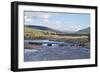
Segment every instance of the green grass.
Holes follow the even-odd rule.
[[[24,34],[25,32],[24,37],[27,38],[39,38],[37,39],[42,38],[48,38],[52,37],[52,33],[54,35],[56,35],[56,32],[48,31],[49,30],[44,31],[44,30],[35,29],[27,27],[24,28]]]
[[[58,33],[51,31],[48,30],[44,31],[46,30],[33,29],[34,28],[25,27],[24,30],[24,38],[27,39],[47,39],[45,38],[53,40],[54,39],[59,39],[55,41],[59,41],[70,42],[80,43],[78,44],[84,44],[84,46],[90,48],[90,39],[89,41],[88,36],[86,38],[86,35],[84,36],[85,35],[81,36],[75,35],[77,36],[73,35],[75,36],[70,35],[62,36],[56,34]]]
[[[75,36],[71,35],[67,35],[67,34],[63,36],[64,35],[58,35],[57,32],[46,30],[41,30],[33,28],[27,27],[25,27],[24,30],[24,37],[27,39],[43,39],[47,38],[51,39],[49,38],[54,39],[58,39],[71,40],[83,39],[87,39],[88,37],[87,35],[83,35],[79,36],[81,35],[75,35],[77,36],[73,35]]]
[[[56,32],[54,32],[47,30],[46,31],[37,29],[33,28],[35,29],[32,28],[26,27],[24,28],[25,32],[30,32],[43,33],[55,33],[56,35]]]

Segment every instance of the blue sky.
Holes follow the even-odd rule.
[[[81,13],[68,13],[54,12],[38,12],[34,11],[36,12],[32,11],[34,12],[30,11],[25,11],[24,16],[25,25],[35,25],[44,26],[54,29],[61,31],[69,31],[73,32],[86,28],[90,26],[90,14],[86,14],[85,12],[85,14],[83,13],[79,14]]]

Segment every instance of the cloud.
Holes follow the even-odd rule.
[[[49,22],[49,21],[44,23],[47,24],[45,26],[50,28],[55,29],[59,31],[65,31],[63,32],[67,31],[74,32],[80,30],[78,29],[82,27],[80,26],[76,26],[75,24],[69,23],[62,23],[61,21]]]
[[[25,15],[25,23],[32,23],[33,25],[33,21],[36,20],[42,20],[41,24],[42,23],[43,24],[47,24],[49,20],[49,19],[51,16],[51,14],[50,13],[40,12],[28,12],[30,11],[27,12],[26,10]]]
[[[33,21],[32,18],[30,18],[26,16],[25,17],[25,22],[29,22]]]
[[[39,12],[25,12],[25,16],[27,16],[29,18],[39,18],[48,19],[49,18],[51,14],[47,13]]]
[[[62,31],[73,31],[74,32],[86,27],[88,25],[84,26],[86,25],[81,25],[80,23],[76,23],[76,21],[74,22],[75,19],[72,20],[74,21],[67,21],[70,19],[67,20],[68,17],[67,17],[63,19],[67,19],[64,21],[60,19],[59,18],[59,17],[58,18],[55,16],[60,16],[59,15],[59,13],[56,13],[52,14],[54,13],[42,12],[33,12],[35,11],[31,12],[27,11],[25,13],[25,23],[31,25],[37,25],[44,26],[54,29]],[[56,17],[56,18],[52,18],[55,17]]]
[[[55,21],[55,24],[61,24],[61,21]]]
[[[50,14],[44,14],[41,16],[45,19],[48,19],[50,16]]]

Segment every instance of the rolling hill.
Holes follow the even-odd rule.
[[[35,25],[25,25],[25,27],[27,27],[39,30],[49,31],[56,32],[60,32],[58,31],[48,27]]]
[[[82,29],[76,32],[76,34],[89,34],[90,32],[90,27],[87,28],[83,29]]]
[[[24,26],[24,37],[27,38],[36,38],[40,39],[41,37],[41,39],[46,38],[51,38],[53,34],[54,35],[56,36],[56,32],[53,30],[49,28],[40,26],[39,27],[37,26]]]

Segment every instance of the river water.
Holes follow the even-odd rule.
[[[42,61],[57,60],[68,60],[83,59],[89,59],[90,57],[90,49],[85,48],[83,47],[79,47],[67,46],[59,47],[55,47],[41,46],[40,48],[32,49],[24,49],[24,60],[25,62],[32,61]]]

